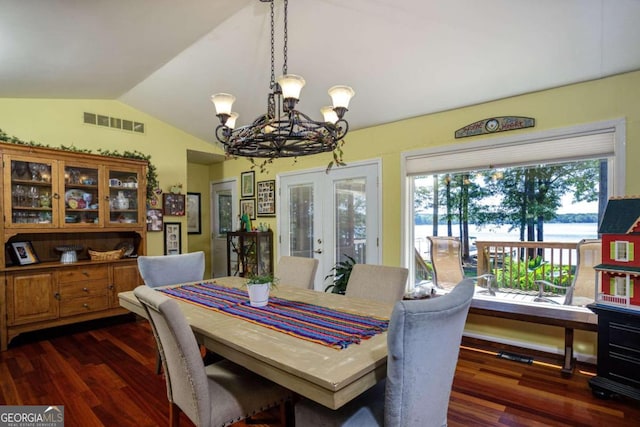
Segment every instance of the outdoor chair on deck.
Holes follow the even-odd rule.
[[[598,273],[593,267],[601,263],[601,240],[597,239],[582,239],[577,246],[577,258],[576,271],[570,286],[555,284],[545,280],[537,280],[536,283],[539,287],[539,294],[535,301],[542,302],[547,302],[564,305],[583,306],[594,302],[596,289],[595,291]],[[564,295],[555,296],[545,296],[545,292],[548,288],[564,290]]]
[[[450,289],[465,278],[462,261],[461,246],[461,241],[457,238],[451,237],[427,236],[430,243],[430,253],[433,272],[434,283],[436,287],[446,290]],[[476,292],[486,292],[492,295],[496,295],[492,285],[496,277],[492,274],[484,274],[468,278],[475,280],[478,286],[476,286]]]
[[[317,259],[311,258],[288,256],[282,256],[279,261],[276,270],[278,279],[282,285],[296,287],[306,289],[314,289],[314,280],[319,262]]]
[[[368,264],[354,264],[352,271],[347,284],[345,295],[349,297],[353,297],[362,298],[385,302],[395,302],[401,300],[405,292],[408,273],[408,269],[400,267],[396,267]]]
[[[436,298],[396,302],[390,321],[387,335],[388,351],[386,380],[382,380],[361,395],[337,410],[332,410],[304,398],[295,404],[295,420],[297,426],[309,427],[320,426],[326,427],[337,426],[363,427],[380,426],[404,426],[439,427],[447,425],[447,414],[452,385],[458,358],[463,330],[474,291],[473,280],[464,280],[447,294]]]
[[[279,405],[283,410],[285,402],[291,399],[291,392],[227,360],[205,366],[201,358],[195,337],[176,300],[146,286],[139,286],[133,291],[147,313],[164,367],[168,398],[170,405],[169,418],[170,426],[178,426],[181,410],[197,426],[201,427],[230,425],[254,414]],[[286,412],[281,409],[281,417]]]
[[[203,279],[205,268],[205,260],[203,251],[176,255],[156,256],[139,256],[137,259],[138,269],[143,280],[146,286],[153,288],[161,286],[178,284],[198,281]],[[159,374],[161,370],[161,363],[160,356],[158,353],[156,363],[156,373]]]

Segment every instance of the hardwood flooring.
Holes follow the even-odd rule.
[[[166,426],[168,422],[168,408],[164,379],[155,373],[155,345],[147,322],[127,317],[23,335],[15,339],[8,351],[0,353],[0,405],[64,405],[66,427],[110,426]],[[627,399],[600,400],[592,396],[587,381],[593,373],[593,366],[575,373],[572,378],[561,378],[558,366],[535,362],[531,365],[496,358],[495,353],[462,347],[449,406],[449,426],[640,426],[640,403]],[[272,413],[252,419],[250,427],[271,427]],[[193,425],[182,414],[181,426]],[[235,427],[248,425],[240,422]]]

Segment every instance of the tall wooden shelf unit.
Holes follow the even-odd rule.
[[[146,161],[6,143],[0,143],[2,162],[0,208],[3,214],[0,236],[6,248],[0,255],[0,350],[6,350],[10,341],[20,333],[128,313],[118,305],[117,293],[135,288],[143,283],[139,275],[135,256],[146,254]],[[87,250],[112,250],[118,246],[128,248],[132,256],[110,261],[92,261]],[[61,257],[63,247],[77,248],[77,262],[61,263]],[[22,259],[21,247],[34,249]]]
[[[240,231],[227,233],[227,275],[234,276],[246,277],[252,274],[273,274],[273,232],[269,230],[262,232],[244,232]]]

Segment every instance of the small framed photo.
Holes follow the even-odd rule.
[[[241,172],[241,197],[246,198],[255,196],[255,171]]]
[[[147,231],[153,232],[154,231],[158,231],[158,232],[163,230],[163,214],[162,210],[158,209],[147,209],[147,217],[146,221],[147,225]]]
[[[40,262],[30,241],[24,241],[20,242],[14,242],[10,243],[10,255],[14,262],[14,264],[23,265],[35,264]]]
[[[256,219],[256,200],[254,199],[241,199],[240,202],[240,211],[241,215],[245,214],[246,213],[252,221]]]
[[[181,253],[181,223],[170,223],[164,222],[164,255],[176,255]]]
[[[275,216],[275,180],[270,180],[266,181],[261,181],[257,182],[257,216]]]
[[[163,211],[164,215],[179,216],[185,216],[185,194],[163,193]]]
[[[201,193],[189,192],[191,193],[187,193],[187,228],[188,234],[201,234]]]

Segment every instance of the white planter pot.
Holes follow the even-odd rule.
[[[256,307],[260,307],[268,305],[270,286],[272,285],[269,283],[262,284],[247,284],[250,301],[250,305]]]

